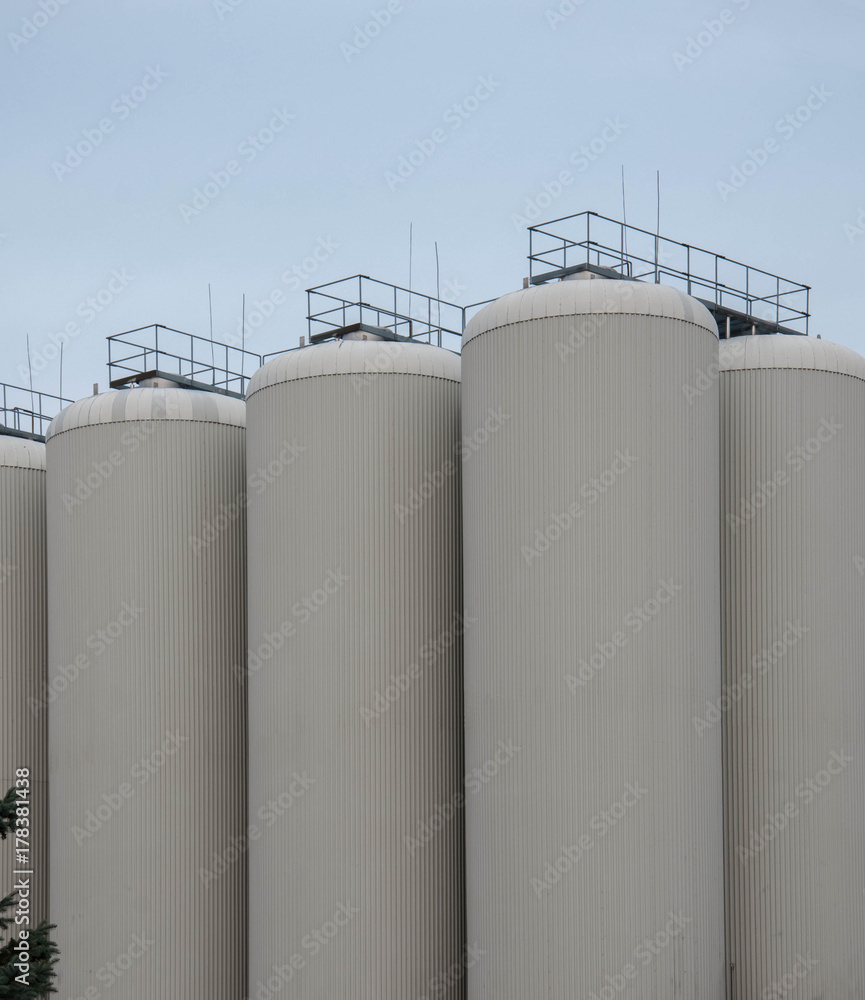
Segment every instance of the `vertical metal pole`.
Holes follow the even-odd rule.
[[[692,289],[690,255],[690,246],[686,245],[686,258],[687,280],[687,291],[690,296]]]
[[[31,433],[34,433],[35,413],[35,409],[33,391],[32,363],[31,359],[29,333],[26,338],[29,376],[30,387],[31,413]]]
[[[213,342],[213,324],[212,303],[211,284],[208,282],[208,294],[209,304],[210,326],[211,354],[211,362],[213,370],[213,378],[215,381],[215,362]]]
[[[441,320],[441,309],[440,286],[440,271],[438,245],[436,240],[435,244],[436,266],[436,277],[437,283],[436,287],[437,295],[437,319],[438,327],[437,346],[442,347]]]
[[[660,170],[658,169],[656,174],[657,180],[657,209],[656,224],[655,247],[656,282],[659,283],[658,261],[659,251],[660,225]]]

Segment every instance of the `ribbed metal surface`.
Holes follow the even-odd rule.
[[[716,326],[703,306],[666,287],[594,279],[564,282],[511,294],[474,317],[466,332],[463,354],[462,434],[470,434],[495,412],[503,425],[464,465],[464,497],[466,614],[479,620],[466,636],[466,770],[484,767],[502,743],[519,749],[467,803],[468,937],[487,953],[468,970],[471,1000],[619,996],[645,1000],[724,1000],[720,730],[699,737],[691,720],[705,700],[719,694],[718,381],[694,396],[687,393],[717,361]]]
[[[865,422],[865,360],[846,348],[813,339],[765,335],[721,344],[722,369],[723,660],[725,700],[711,717],[725,733],[725,813],[729,963],[734,963],[734,999],[797,997],[803,1000],[858,1000],[865,995],[865,677],[864,667],[865,525],[861,512],[865,486],[862,439]]]
[[[37,705],[45,683],[47,659],[45,527],[45,448],[43,444],[0,434],[0,797],[16,784],[16,769],[29,769],[30,844],[29,865],[16,864],[14,837],[0,843],[0,895],[5,895],[13,885],[12,871],[23,869],[33,870],[30,879],[31,928],[47,915],[48,883],[47,713]]]
[[[310,1000],[403,1000],[444,995],[457,1000],[465,995],[464,969],[443,994],[437,990],[461,959],[464,936],[464,870],[462,809],[451,807],[462,789],[462,695],[458,383],[459,358],[429,346],[356,341],[330,343],[291,353],[265,366],[250,382],[248,468],[252,477],[271,476],[251,497],[249,512],[250,716],[250,819],[257,829],[250,851],[250,996],[277,987],[280,996]],[[441,470],[449,470],[418,509],[406,515],[412,495]],[[424,823],[438,827],[443,808],[450,818],[423,844]]]
[[[246,827],[246,706],[244,686],[235,669],[245,648],[245,525],[238,501],[245,491],[244,403],[188,390],[135,389],[110,393],[72,405],[53,422],[47,446],[49,597],[49,722],[51,845],[51,911],[61,952],[59,987],[62,997],[101,995],[122,998],[188,997],[197,1000],[238,1000],[246,986],[247,889],[245,855],[234,850]]]

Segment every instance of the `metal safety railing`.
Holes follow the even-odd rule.
[[[609,270],[627,278],[671,285],[703,301],[720,319],[735,317],[738,331],[744,332],[750,319],[753,327],[787,333],[808,334],[810,313],[810,287],[748,264],[617,221],[590,211],[545,222],[529,228],[530,283],[539,284],[589,267]]]
[[[466,306],[362,275],[355,275],[308,289],[308,325],[310,341],[316,342],[354,325],[387,331],[393,338],[426,343],[458,352],[463,331],[470,315],[486,303],[476,303]]]
[[[157,323],[108,337],[110,385],[115,388],[126,386],[145,376],[173,379],[189,387],[205,389],[243,398],[250,377],[262,363],[261,356],[244,348],[177,330]]]
[[[74,401],[58,396],[0,382],[0,433],[10,434],[44,441],[50,422],[58,412]]]

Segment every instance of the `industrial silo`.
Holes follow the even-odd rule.
[[[463,335],[462,436],[479,442],[464,466],[464,556],[467,617],[476,622],[466,634],[466,771],[479,777],[467,800],[468,941],[485,953],[468,971],[471,1000],[523,1000],[533,997],[724,999],[721,731],[699,736],[691,722],[699,707],[719,694],[718,382],[695,395],[688,391],[718,360],[717,324],[701,303],[664,285],[595,277],[588,270],[579,279],[550,282],[507,295],[475,315]]]
[[[215,393],[176,388],[135,388],[85,398],[62,411],[51,424],[47,444],[51,897],[51,912],[60,949],[59,985],[62,996],[186,997],[204,1000],[238,1000],[246,986],[247,883],[244,852],[238,848],[246,826],[246,695],[234,669],[245,649],[244,402]]]
[[[721,344],[723,698],[699,712],[700,727],[723,730],[725,751],[725,816],[728,962],[732,968],[735,997],[775,1000],[791,995],[806,1000],[865,997],[865,876],[865,673],[862,668],[865,645],[865,523],[862,516],[865,476],[862,437],[865,426],[865,360],[849,349],[813,338],[777,335],[734,338]]]
[[[47,709],[45,698],[47,647],[45,528],[45,444],[3,432],[0,428],[0,647],[0,798],[15,787],[17,807],[28,810],[23,838],[17,845],[14,834],[0,844],[0,869],[3,875],[0,896],[5,895],[19,879],[11,873],[23,869],[27,892],[18,898],[25,901],[31,929],[47,916],[48,882]],[[16,846],[29,843],[29,850],[16,856]],[[29,929],[24,923],[15,929]]]
[[[465,996],[462,702],[462,634],[471,627],[462,614],[460,531],[459,357],[445,350],[419,343],[339,338],[287,353],[262,367],[251,380],[248,396],[249,547],[250,865],[250,995],[369,1000]]]

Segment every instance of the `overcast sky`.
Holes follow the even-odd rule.
[[[0,221],[2,382],[21,383],[29,333],[38,390],[57,392],[60,371],[51,346],[65,330],[64,394],[76,398],[107,382],[105,336],[154,321],[202,335],[208,332],[208,282],[212,285],[215,338],[235,336],[245,292],[248,315],[264,299],[277,299],[269,319],[249,331],[248,347],[260,354],[295,345],[306,330],[306,287],[361,272],[403,285],[409,281],[409,224],[414,226],[414,287],[435,291],[435,240],[439,246],[443,292],[467,304],[518,288],[527,269],[526,202],[549,201],[537,221],[590,209],[621,218],[621,167],[626,169],[628,222],[654,228],[656,169],[662,171],[662,233],[812,285],[812,332],[865,352],[862,310],[865,259],[864,2],[860,0],[745,0],[649,3],[644,0],[474,0],[341,0],[317,5],[248,0],[5,0],[2,11],[3,200]],[[734,174],[749,158],[760,163],[740,179]]]

